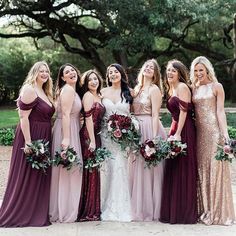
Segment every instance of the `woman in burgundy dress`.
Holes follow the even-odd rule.
[[[188,69],[179,61],[173,60],[168,62],[166,73],[168,103],[167,107],[171,113],[172,117],[172,122],[169,135],[170,135],[169,140],[177,140],[187,144],[187,156],[179,156],[174,159],[166,160],[164,175],[161,209],[160,220],[161,222],[175,224],[193,224],[197,222],[197,170],[196,147],[195,127],[193,117],[193,105],[191,101],[191,91],[188,86]]]
[[[14,227],[37,226],[46,226],[50,225],[48,213],[49,207],[49,198],[50,188],[51,170],[49,167],[46,171],[46,175],[43,171],[31,168],[31,165],[27,163],[25,153],[31,152],[27,144],[30,144],[34,140],[43,139],[47,141],[51,141],[51,118],[54,112],[54,108],[52,104],[52,82],[48,65],[44,62],[36,62],[30,70],[22,88],[17,102],[20,121],[19,125],[17,127],[13,148],[8,181],[5,194],[0,211],[0,227]]]
[[[91,157],[96,148],[101,147],[101,143],[100,134],[102,119],[105,112],[105,108],[101,103],[101,96],[100,92],[102,84],[102,80],[95,70],[89,70],[84,73],[82,77],[82,89],[85,94],[82,101],[84,109],[84,115],[85,121],[82,128],[80,132],[81,144],[83,159],[84,164],[86,164],[86,160]],[[86,169],[83,170],[83,178],[81,195],[79,211],[78,220],[81,221],[93,221],[100,220],[100,175],[99,170],[95,167],[90,171]]]

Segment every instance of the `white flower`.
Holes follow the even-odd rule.
[[[69,155],[68,159],[71,163],[75,161],[76,157],[75,155]]]
[[[113,131],[112,130],[111,126],[112,122],[113,121],[109,121],[107,127],[109,132]]]
[[[145,152],[148,157],[149,157],[156,152],[155,148],[150,148],[147,144],[145,147]]]
[[[137,119],[133,118],[132,117],[132,122],[135,128],[135,130],[139,130],[139,121]]]
[[[122,129],[121,132],[123,133],[127,133],[126,129]]]
[[[39,145],[39,152],[42,154],[44,154],[45,150],[44,146],[41,142]]]

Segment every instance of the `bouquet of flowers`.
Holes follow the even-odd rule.
[[[73,166],[82,165],[79,160],[76,152],[73,147],[68,146],[66,149],[61,148],[60,152],[58,151],[56,151],[55,156],[53,160],[53,165],[57,166],[61,165],[68,170],[70,170]]]
[[[105,148],[97,148],[94,152],[90,152],[90,156],[86,161],[84,164],[84,168],[89,170],[91,173],[95,167],[96,168],[100,169],[101,166],[103,162],[107,160],[109,158],[111,158],[111,152]]]
[[[229,161],[231,163],[234,158],[236,158],[236,140],[232,140],[232,138],[226,145],[222,146],[223,145],[218,145],[217,153],[216,154],[215,158],[216,160],[225,161]]]
[[[187,144],[180,141],[174,140],[170,140],[172,141],[166,141],[169,142],[169,148],[170,148],[165,159],[168,159],[172,158],[172,159],[181,155],[186,155],[187,151]]]
[[[175,140],[170,141],[166,141],[160,138],[161,137],[157,137],[152,140],[146,140],[140,147],[140,152],[146,163],[147,167],[155,166],[159,164],[162,160],[172,158],[174,158],[180,155],[185,155],[186,153],[186,149],[187,145],[182,143],[181,141],[173,141]]]
[[[30,150],[29,152],[25,154],[26,156],[26,160],[31,166],[31,167],[36,169],[41,170],[46,174],[46,169],[51,166],[50,154],[49,149],[49,142],[41,139],[39,140],[32,141],[30,144],[27,144],[27,148],[31,149]],[[22,149],[24,149],[23,147]]]
[[[108,133],[113,141],[114,141],[120,144],[122,150],[127,150],[131,147],[134,149],[138,149],[140,140],[139,123],[135,117],[115,114],[112,114],[108,119],[107,121]]]

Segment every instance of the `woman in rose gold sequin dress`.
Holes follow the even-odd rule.
[[[198,212],[200,221],[208,225],[214,224],[223,225],[230,225],[234,223],[235,217],[231,185],[231,179],[229,166],[228,162],[215,160],[215,157],[217,149],[217,143],[223,142],[229,140],[226,118],[224,110],[224,91],[222,85],[218,83],[212,65],[208,59],[202,56],[194,59],[191,66],[190,77],[192,81],[194,89],[193,96],[193,101],[195,105],[197,134],[197,147],[198,169],[199,178],[198,191]]]

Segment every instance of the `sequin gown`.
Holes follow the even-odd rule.
[[[159,163],[156,167],[147,168],[144,160],[139,154],[135,154],[135,159],[131,155],[129,161],[130,183],[130,187],[133,219],[136,221],[147,221],[158,220],[160,215],[161,194],[162,190],[163,174],[164,162]],[[134,98],[133,105],[133,110],[134,114],[139,121],[141,134],[141,141],[142,143],[149,139],[153,139],[154,137],[152,125],[152,106],[150,96],[148,92],[141,91],[138,96]],[[166,140],[166,134],[164,128],[159,120],[159,129],[157,135]]]
[[[164,174],[161,208],[160,221],[164,223],[179,224],[193,224],[197,222],[197,168],[196,145],[196,135],[195,126],[193,118],[193,104],[184,102],[174,95],[168,100],[167,107],[172,116],[172,122],[169,134],[174,135],[177,130],[180,110],[187,112],[186,119],[181,134],[181,141],[187,144],[187,156],[179,156],[173,159],[167,159]]]
[[[68,170],[60,165],[57,167],[53,166],[52,171],[51,185],[50,200],[50,220],[53,222],[74,222],[77,220],[79,205],[81,191],[82,181],[82,168],[79,166],[75,166]],[[79,135],[80,127],[80,111],[82,107],[81,100],[76,92],[70,115],[70,146],[73,147],[77,154],[81,163],[83,163],[81,149],[80,139]],[[52,150],[52,155],[54,155],[56,151],[60,151],[63,136],[62,131],[62,115],[60,99],[59,97],[56,113],[56,119],[53,127]]]
[[[78,220],[81,221],[89,221],[100,220],[100,172],[96,167],[91,172],[86,169],[83,170],[83,178],[81,195],[79,211]],[[105,107],[101,104],[99,102],[95,102],[90,110],[84,113],[85,118],[92,116],[94,127],[94,131],[96,144],[96,148],[101,147],[101,140],[100,135],[102,120],[103,116],[105,112]],[[90,141],[88,131],[86,127],[85,121],[80,133],[81,143],[84,164],[86,160],[91,157],[91,152],[88,150]]]
[[[48,212],[49,208],[50,181],[51,175],[51,168],[47,169],[46,175],[41,171],[36,169],[32,169],[30,165],[26,162],[26,158],[22,149],[25,145],[25,142],[20,123],[17,127],[13,147],[10,168],[7,186],[2,205],[0,209],[0,227],[7,227],[46,226],[50,225]],[[38,96],[32,103],[28,104],[23,103],[20,98],[18,101],[18,107],[22,110],[32,110],[29,116],[29,120],[31,139],[34,140],[43,139],[51,142],[51,118],[54,112],[54,107],[49,105]]]
[[[208,225],[214,224],[225,225],[230,225],[235,221],[235,217],[231,185],[231,178],[229,164],[228,162],[221,162],[214,159],[217,149],[217,143],[221,142],[219,125],[218,123],[216,110],[217,106],[217,101],[212,89],[213,83],[202,85],[194,91],[193,97],[193,101],[195,105],[197,134],[197,146],[198,168],[199,179],[198,190],[198,212],[200,221]]]

